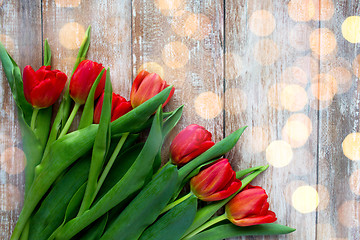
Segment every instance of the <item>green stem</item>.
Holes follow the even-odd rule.
[[[40,109],[38,108],[34,108],[33,111],[31,121],[31,129],[34,130],[35,128],[36,120],[38,113]]]
[[[186,240],[189,239],[194,236],[198,233],[215,224],[219,222],[227,219],[227,218],[226,214],[222,214],[224,215],[221,215],[212,219],[201,226],[183,238],[182,239],[182,240]]]
[[[256,167],[250,168],[242,170],[236,172],[236,178],[239,179],[244,176],[250,173],[260,169],[264,167],[265,166],[258,166]]]
[[[79,107],[82,105],[78,103],[75,103],[74,107],[64,127],[59,136],[59,138],[60,138],[65,135],[68,131],[73,121],[76,114],[79,109]]]
[[[102,185],[106,178],[114,162],[127,138],[129,134],[129,132],[123,134],[113,153],[106,166],[102,174],[99,179],[97,186],[97,187],[94,194],[93,199],[95,198]]]
[[[194,194],[191,192],[181,198],[169,204],[164,208],[160,214],[162,214],[168,211],[179,204],[187,199]]]
[[[30,222],[28,221],[25,226],[22,233],[21,234],[20,240],[28,240],[29,238],[29,234]]]

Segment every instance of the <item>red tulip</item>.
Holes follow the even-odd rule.
[[[130,100],[133,107],[134,108],[140,105],[146,101],[153,97],[163,90],[169,86],[158,74],[154,73],[150,73],[144,70],[142,70],[137,76],[135,79],[131,89]],[[164,106],[166,105],[172,96],[174,92],[175,88],[172,88],[172,89],[169,96],[163,105]]]
[[[67,78],[66,74],[58,70],[51,70],[51,66],[43,66],[35,72],[32,67],[28,65],[24,68],[23,75],[23,84],[24,94],[26,99],[33,107],[38,108],[45,108],[50,106],[54,104],[59,97],[66,83]]]
[[[76,103],[83,104],[85,103],[91,88],[97,77],[104,67],[100,64],[89,60],[84,60],[79,64],[72,77],[70,83],[69,91],[72,98]],[[101,79],[96,89],[94,99],[98,98],[104,90],[106,78],[106,70],[105,70]]]
[[[225,208],[226,214],[229,220],[236,225],[241,226],[248,226],[262,224],[267,223],[271,223],[277,220],[276,216],[274,212],[268,210],[269,204],[267,201],[268,196],[263,188],[256,186],[247,185],[246,188],[239,193],[231,200],[227,204]]]
[[[242,185],[241,181],[236,178],[236,174],[231,167],[227,159],[222,158],[218,160],[202,171],[199,174],[192,178],[190,182],[191,190],[200,200],[207,201],[216,201],[224,199],[230,196],[240,189],[241,185]]]
[[[115,120],[128,112],[133,109],[131,105],[130,101],[126,101],[126,99],[117,94],[113,93],[112,94],[112,99],[111,118],[111,122]],[[101,112],[103,103],[104,94],[102,94],[97,103],[94,112],[94,123],[98,124],[100,121]]]
[[[213,146],[215,144],[211,140],[212,134],[203,127],[195,124],[193,124],[188,126],[179,133],[174,139],[170,147],[170,151],[172,162],[173,163],[180,166],[185,164],[204,152]]]

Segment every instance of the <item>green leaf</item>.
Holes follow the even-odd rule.
[[[181,106],[174,111],[172,113],[164,122],[163,127],[163,137],[165,138],[175,126],[176,126],[180,119],[182,115],[183,110],[183,106]]]
[[[44,46],[44,57],[43,62],[44,60],[44,66],[50,66],[51,64],[51,50],[49,45],[47,39],[45,39]]]
[[[90,125],[93,123],[94,107],[94,98],[96,89],[102,77],[105,70],[104,68],[99,74],[96,79],[92,86],[87,98],[83,111],[79,124],[78,129],[81,129]]]
[[[231,134],[225,138],[221,141],[217,143],[212,147],[188,163],[179,170],[179,178],[181,182],[189,173],[190,173],[199,166],[205,163],[210,160],[221,156],[231,150],[235,145],[242,134],[246,128],[247,127],[242,127]]]
[[[157,239],[165,240],[169,240],[180,239],[187,229],[191,224],[195,216],[197,208],[197,198],[193,195],[187,199],[183,202],[173,208],[160,218],[156,220],[156,222],[146,229],[141,236],[139,240],[159,240]]]
[[[31,223],[30,234],[29,239],[39,240],[46,239],[63,223],[67,207],[70,201],[81,186],[86,182],[89,170],[90,162],[88,158],[90,156],[85,156],[80,160],[57,182],[43,201],[37,211],[31,219]]]
[[[146,182],[147,177],[152,169],[154,159],[160,148],[162,143],[162,115],[161,106],[160,104],[156,113],[148,138],[142,150],[133,164],[121,180],[117,183],[95,204],[87,211],[80,216],[67,223],[60,232],[56,235],[56,239],[68,239],[72,237],[101,216],[117,205],[122,203],[127,200],[129,196],[131,196],[142,188]],[[132,112],[142,106],[142,105],[129,112]]]
[[[38,167],[40,168],[40,173],[33,183],[25,200],[24,205],[12,235],[11,240],[18,239],[26,223],[32,212],[52,184],[63,171],[83,155],[89,151],[93,145],[98,127],[98,125],[91,125],[88,127],[75,131],[64,136],[53,143],[49,149],[42,162]],[[126,132],[130,132],[135,133],[142,129],[143,126],[157,109],[159,105],[163,104],[169,95],[171,88],[169,87],[164,90],[138,107],[126,114],[122,116],[115,121],[111,123],[111,131],[113,135]],[[153,159],[151,159],[151,169],[152,167]]]
[[[103,167],[106,155],[109,148],[111,135],[110,128],[111,113],[112,93],[112,89],[110,77],[110,72],[108,68],[107,72],[104,95],[103,104],[98,130],[96,135],[92,152],[92,156],[90,168],[89,176],[85,193],[79,212],[79,216],[85,211],[89,209],[95,197],[98,181],[100,175]]]
[[[87,228],[83,230],[83,233],[80,233],[79,236],[76,236],[72,239],[77,240],[99,240],[104,231],[108,220],[108,213],[102,217],[100,218]]]
[[[103,240],[116,239],[138,239],[145,228],[154,222],[170,199],[177,186],[177,168],[173,165],[168,165],[147,184],[142,190],[129,204],[113,223],[109,227],[105,232],[101,239]]]
[[[189,239],[194,240],[220,240],[226,238],[255,235],[274,235],[287,234],[295,231],[295,229],[285,226],[278,224],[272,223],[246,227],[239,227],[231,223],[222,223],[200,233]]]

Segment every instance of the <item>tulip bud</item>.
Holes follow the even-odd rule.
[[[84,104],[91,89],[91,88],[97,77],[104,67],[100,64],[96,62],[89,60],[84,60],[79,64],[74,73],[71,79],[70,84],[69,91],[70,95],[75,102],[80,104]],[[106,69],[95,91],[94,99],[98,98],[104,90],[106,77]]]
[[[66,83],[67,78],[66,74],[58,70],[51,70],[51,66],[43,66],[35,72],[32,67],[28,65],[24,68],[23,75],[23,84],[24,94],[26,99],[33,107],[38,108],[45,108],[50,106],[54,104],[59,97]]]
[[[238,226],[248,226],[274,222],[277,220],[276,216],[274,212],[268,210],[269,204],[267,201],[268,196],[263,188],[256,186],[247,185],[246,187],[231,200],[227,204],[225,208],[226,214],[229,220],[234,224]]]
[[[112,94],[112,99],[111,118],[111,122],[115,120],[130,111],[132,108],[130,101],[126,101],[126,99],[117,94],[113,93]],[[97,103],[94,112],[94,123],[98,124],[100,122],[100,118],[102,109],[104,94],[102,94]]]
[[[144,70],[142,70],[136,77],[132,86],[130,97],[131,104],[133,108],[135,108],[156,95],[163,90],[169,86],[158,74],[154,73],[150,73]],[[163,107],[168,103],[173,94],[175,89],[173,87],[166,101],[164,102]]]
[[[227,159],[223,158],[218,160],[213,163],[207,168],[201,171],[199,174],[192,178],[190,182],[191,190],[200,200],[207,201],[216,201],[224,199],[230,196],[240,189],[241,185],[242,185],[241,181],[236,178],[236,174],[233,170]]]
[[[172,142],[170,147],[170,151],[172,163],[181,166],[185,164],[201,154],[213,146],[215,144],[211,140],[212,134],[203,127],[195,124],[193,124],[188,126],[184,129],[176,136]]]

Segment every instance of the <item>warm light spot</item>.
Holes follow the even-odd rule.
[[[352,200],[350,201],[345,201],[338,209],[338,215],[339,221],[343,226],[348,227],[359,227],[360,225],[360,211],[359,213],[360,206],[360,202],[354,201],[356,200]]]
[[[207,37],[210,33],[212,29],[212,27],[211,20],[206,15],[202,14],[191,14],[187,19],[185,23],[185,32],[187,32],[187,33],[192,31],[192,29],[193,29],[197,30],[192,33],[194,34],[189,34],[190,37],[196,40],[201,40]]]
[[[155,4],[159,9],[168,10],[173,10],[179,8],[184,0],[155,0]]]
[[[265,150],[269,143],[269,138],[268,129],[260,127],[252,127],[251,134],[251,139],[249,140],[250,144],[249,146],[250,148],[250,152],[255,153],[259,153],[265,151]]]
[[[268,104],[272,107],[278,110],[281,110],[282,108],[281,102],[280,101],[280,97],[281,93],[286,86],[286,84],[279,83],[277,84],[272,85],[268,91],[267,98],[268,100]]]
[[[316,224],[317,234],[317,238],[320,239],[324,239],[333,240],[332,237],[336,236],[336,234],[334,228],[330,225],[332,224],[324,223],[318,223],[320,224]]]
[[[351,87],[353,83],[352,80],[352,76],[349,70],[343,67],[334,67],[336,68],[332,68],[329,72],[329,74],[335,78],[337,83],[338,89],[337,93],[339,94],[346,93]]]
[[[188,11],[180,10],[175,13],[172,19],[171,26],[172,30],[178,35],[181,37],[191,36],[192,35],[197,31],[198,25],[193,23],[189,23],[188,20],[191,15],[196,15],[189,12]]]
[[[310,47],[314,54],[318,55],[319,56],[324,56],[328,55],[334,51],[337,45],[337,44],[334,33],[330,30],[326,28],[318,28],[320,29],[315,29],[310,35],[309,42],[310,40]]]
[[[80,24],[76,22],[71,22],[66,24],[60,29],[59,34],[59,40],[62,46],[63,45],[65,48],[70,49],[75,49],[79,48],[82,42],[85,35],[85,31],[84,27]]]
[[[307,104],[308,100],[307,94],[304,88],[298,85],[294,84],[290,84],[285,86],[283,90],[281,91],[280,100],[281,104],[285,109],[289,111],[294,112],[302,110],[305,106]]]
[[[196,113],[201,117],[205,119],[210,119],[214,118],[220,114],[222,109],[222,103],[220,97],[216,94],[212,92],[204,92],[200,94],[199,94],[197,98],[195,100],[194,105]]]
[[[240,76],[242,68],[242,62],[241,57],[237,54],[233,53],[229,52],[231,53],[225,53],[225,79],[227,80],[231,80],[235,79]]]
[[[238,88],[231,88],[226,90],[225,95],[226,109],[230,114],[237,115],[246,110],[247,104],[247,98],[246,93],[242,90]]]
[[[314,98],[310,100],[309,106],[314,109],[316,110],[320,110],[325,109],[331,105],[333,100],[334,99],[327,100],[325,101],[319,100],[315,98]]]
[[[338,89],[338,85],[336,80],[332,75],[328,74],[319,74],[312,79],[311,90],[313,96],[318,99],[322,101],[327,101],[332,100]]]
[[[360,41],[360,16],[351,16],[347,18],[346,18],[342,25],[342,34],[344,38],[348,41],[352,43],[359,43]]]
[[[309,49],[310,48],[309,41],[310,33],[312,32],[312,28],[308,25],[304,23],[299,23],[292,27],[289,34],[289,44],[297,50],[300,51],[304,51]]]
[[[308,83],[308,79],[305,71],[298,67],[294,67],[296,66],[292,67],[289,67],[284,70],[281,76],[281,78],[282,82],[289,83],[298,84],[302,86],[302,87],[306,87],[307,83]]]
[[[249,28],[251,32],[258,36],[267,36],[271,34],[274,30],[276,25],[275,19],[271,12],[264,10],[259,10],[254,12],[251,16],[249,20]]]
[[[313,20],[318,21],[326,21],[331,19],[334,14],[335,10],[333,2],[333,0],[313,0],[313,2],[315,5],[315,15],[313,16]]]
[[[157,73],[162,78],[164,78],[164,70],[162,66],[155,62],[147,62],[143,64],[139,67],[138,73],[143,70],[145,70],[151,73]]]
[[[307,141],[311,133],[312,129],[312,125],[310,120],[306,115],[302,114],[293,114],[287,121],[283,129],[282,130],[282,136],[284,140],[288,142],[291,146],[291,147],[296,148],[303,146]]]
[[[360,195],[360,169],[358,169],[354,171],[351,175],[349,179],[349,185],[352,192],[357,195]]]
[[[9,184],[1,184],[0,187],[0,194],[2,201],[1,199],[0,206],[0,210],[5,211],[9,211],[14,210],[18,207],[22,200],[22,195],[19,189],[15,185]]]
[[[278,168],[283,167],[289,164],[291,161],[293,157],[293,152],[290,145],[287,142],[279,140],[278,140],[271,142],[266,149],[266,160],[273,166]]]
[[[315,188],[314,188],[310,186],[301,186],[296,189],[292,195],[292,204],[295,209],[301,213],[309,213],[315,211],[319,203],[319,198],[318,193]]]
[[[0,41],[4,46],[8,52],[12,52],[14,49],[15,43],[14,45],[14,40],[9,36],[4,34],[0,34]]]
[[[288,11],[290,18],[291,18],[295,21],[309,21],[314,17],[315,13],[315,7],[313,1],[314,0],[291,0],[288,4]]]
[[[2,169],[9,174],[16,174],[20,173],[25,170],[26,160],[25,155],[23,151],[20,149],[16,147],[10,147],[6,149],[1,153],[0,162],[1,169]]]
[[[302,176],[307,175],[313,173],[314,165],[316,161],[316,157],[307,149],[306,148],[303,148],[299,149],[295,149],[294,154],[292,162],[289,166],[289,171],[290,169],[291,173],[297,176]]]
[[[299,67],[300,68],[310,76],[311,78],[319,74],[319,70],[320,66],[319,65],[319,61],[315,60],[313,57],[307,56],[302,56],[304,57],[299,57],[296,59],[295,66]]]
[[[319,204],[317,208],[318,211],[324,210],[328,207],[330,200],[330,195],[328,190],[327,187],[326,187],[322,185],[317,185],[313,187],[317,190],[319,198]]]
[[[81,0],[55,0],[55,3],[57,7],[77,7],[81,4]]]
[[[179,68],[185,66],[189,59],[189,50],[186,45],[181,42],[177,41],[175,41],[167,44],[163,49],[162,54],[162,58],[165,64],[169,67],[174,69]]]
[[[346,137],[343,141],[342,143],[342,147],[344,155],[351,160],[355,161],[359,161],[360,159],[360,133],[358,132],[356,133],[351,133],[348,135]]]
[[[106,20],[103,32],[105,40],[114,45],[120,44],[128,39],[130,35],[131,31],[128,22],[123,18],[117,17],[113,17]]]
[[[254,51],[254,55],[255,59],[259,64],[264,65],[266,66],[271,65],[278,59],[280,55],[279,50],[277,45],[273,40],[269,39],[262,39],[255,44]]]
[[[352,68],[353,72],[356,77],[360,78],[360,54],[358,55],[357,56],[353,61],[352,66]]]
[[[294,180],[296,181],[291,181],[289,184],[288,182],[284,190],[284,196],[287,203],[291,204],[292,202],[292,196],[296,189],[301,186],[307,185],[307,183],[303,181],[299,180]]]

